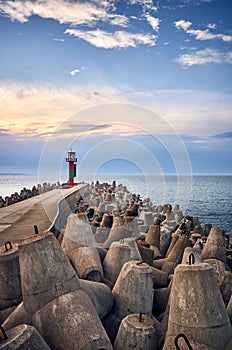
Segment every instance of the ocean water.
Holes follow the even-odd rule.
[[[219,227],[223,229],[232,236],[232,176],[194,176],[190,178],[183,176],[166,176],[162,177],[154,176],[106,176],[100,175],[95,177],[87,176],[78,179],[78,181],[92,182],[98,180],[101,182],[111,182],[115,179],[117,184],[121,183],[127,186],[128,190],[132,192],[140,195],[142,199],[149,197],[154,204],[161,204],[168,203],[173,204],[178,203],[184,213],[191,213],[194,217],[198,217],[202,225],[207,222],[211,223],[215,227]],[[39,178],[35,176],[13,175],[3,176],[0,176],[0,195],[4,197],[15,192],[19,192],[24,187],[31,189],[35,184],[46,182],[55,183],[58,181],[62,183],[66,181],[66,177],[57,178],[53,177],[43,177]]]

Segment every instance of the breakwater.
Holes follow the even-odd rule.
[[[46,183],[40,184],[36,185],[38,186],[33,186],[31,190],[25,187],[18,193],[19,192],[16,192],[8,196],[4,197],[0,196],[0,208],[3,207],[11,205],[22,201],[39,195],[50,191],[54,189],[62,188],[59,182],[53,184],[45,182]]]
[[[198,219],[189,214],[183,215],[178,204],[154,205],[149,198],[143,199],[137,194],[130,193],[124,185],[94,183],[89,185],[78,198],[73,209],[76,212],[69,215],[66,223],[55,235],[51,232],[41,232],[22,239],[18,245],[7,245],[2,247],[0,253],[1,273],[0,298],[0,315],[3,329],[6,335],[1,336],[0,349],[15,341],[15,347],[7,347],[15,350],[23,337],[25,345],[23,349],[124,349],[179,349],[204,349],[229,350],[232,344],[231,311],[232,274],[230,268],[229,249],[226,249],[226,239],[224,231],[207,223],[202,227]],[[5,280],[4,271],[12,282],[11,290]],[[14,277],[18,283],[13,282]]]

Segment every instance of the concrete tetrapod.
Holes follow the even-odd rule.
[[[76,248],[83,246],[96,247],[96,242],[90,225],[88,221],[87,215],[84,213],[79,213],[75,214],[72,214],[68,216],[67,224],[65,230],[64,235],[61,246],[68,257],[70,257],[71,252]]]
[[[184,264],[178,265],[175,270],[170,298],[170,311],[169,315],[167,337],[174,336],[180,333],[185,334],[189,340],[204,344],[217,350],[223,350],[232,338],[232,328],[230,322],[213,270],[208,264],[201,263],[192,265]]]
[[[147,264],[142,262],[132,261],[128,261],[123,267],[112,291],[115,301],[113,309],[113,313],[121,319],[131,313],[137,313],[141,312],[150,316],[151,316],[152,312],[153,298],[153,284],[152,271],[151,267]]]
[[[103,270],[100,258],[99,253],[96,247],[81,247],[74,249],[71,253],[71,261],[79,277],[87,280],[99,282],[102,280],[103,276]]]
[[[158,249],[160,246],[160,225],[158,225],[152,224],[149,229],[148,232],[145,237],[146,242],[148,243],[152,246],[156,246]]]
[[[121,225],[123,226],[115,227],[111,228],[108,238],[106,240],[103,245],[104,248],[108,249],[113,242],[118,241],[119,241],[125,238],[133,237],[137,238],[138,234],[134,233],[134,231],[125,225]]]
[[[47,303],[52,300],[61,295],[80,288],[79,280],[75,271],[59,245],[57,240],[51,232],[44,232],[39,234],[30,236],[24,239],[19,242],[19,256],[20,268],[22,287],[23,301],[25,309],[30,313],[33,314]]]
[[[124,243],[125,243],[129,245],[131,249],[131,253],[130,254],[131,260],[136,260],[141,261],[142,259],[140,253],[138,249],[137,243],[136,243],[134,238],[126,238],[124,239]]]
[[[22,324],[33,325],[32,322],[32,315],[25,309],[24,304],[22,301],[16,308],[5,320],[2,325],[2,326],[6,331],[12,328]]]
[[[226,263],[226,247],[225,232],[219,228],[213,228],[215,227],[211,228],[210,232],[206,241],[206,243],[202,251],[202,258],[203,260],[208,259],[216,259],[220,260],[225,263]]]
[[[125,263],[131,260],[131,249],[129,245],[129,244],[122,243],[118,242],[113,242],[110,247],[103,261],[104,277],[104,281],[111,289],[114,285],[114,284],[118,277],[121,270]]]
[[[193,247],[186,247],[184,250],[183,258],[182,259],[182,263],[185,264],[189,264],[189,259],[193,258],[190,256],[193,254],[194,263],[200,263],[202,262],[201,251],[200,249]]]
[[[175,235],[172,240],[172,241],[176,241],[170,250],[169,248],[169,252],[166,258],[157,260],[154,260],[154,266],[161,269],[169,274],[171,274],[174,272],[174,268],[178,265],[177,264],[181,263],[183,255],[185,248],[191,245],[191,241],[187,238],[183,236]]]
[[[153,290],[152,270],[148,264],[136,261],[130,261],[125,263],[120,273],[112,291],[115,302],[112,311],[103,321],[106,330],[112,342],[113,343],[117,334],[121,320],[126,316],[132,313],[138,313],[142,312],[148,316],[152,316]]]
[[[50,350],[50,347],[48,345],[38,332],[35,327],[34,327],[30,325],[22,324],[11,329],[6,333],[7,339],[2,339],[2,336],[0,339],[0,349],[3,350],[27,350],[31,349],[36,350]]]
[[[221,276],[219,287],[221,291],[223,299],[226,305],[227,304],[228,304],[232,294],[232,273],[229,271],[224,271]]]
[[[20,274],[19,263],[18,245],[9,243],[11,242],[6,242],[5,246],[0,247],[0,310],[2,310],[14,306],[18,305],[22,300],[22,295]]]
[[[113,306],[114,300],[111,290],[106,284],[97,282],[89,281],[81,279],[80,280],[80,284],[81,290],[83,290],[88,295],[92,302],[96,310],[99,317],[102,318],[110,312]]]
[[[191,349],[196,350],[215,350],[215,348],[214,347],[210,347],[204,344],[199,343],[191,340],[192,341],[187,340],[192,348],[189,348],[189,347],[183,337],[181,337],[178,339],[178,343],[179,349],[183,349],[187,350]],[[177,348],[175,344],[176,338],[180,336],[178,335],[176,336],[171,336],[167,338],[166,337],[165,343],[162,349],[163,350],[176,350]],[[226,349],[221,349],[224,350]]]
[[[227,306],[227,312],[229,316],[231,324],[232,324],[232,294],[229,301],[229,302]]]
[[[33,317],[33,321],[36,327],[52,349],[55,350],[102,350],[112,350],[112,346],[93,305],[91,301],[84,291],[79,290],[65,294],[51,301],[38,311],[37,311]]]
[[[16,308],[16,306],[11,306],[13,307],[10,307],[6,309],[0,310],[0,326],[8,317]]]
[[[130,314],[123,319],[120,325],[115,341],[114,346],[114,350],[130,349],[139,350],[157,350],[158,348],[157,343],[158,345],[156,330],[154,326],[154,321],[150,317],[146,315],[136,314]]]

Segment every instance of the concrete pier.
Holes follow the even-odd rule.
[[[74,206],[76,201],[76,197],[84,191],[87,186],[86,184],[81,184],[68,189],[55,189],[32,198],[13,204],[9,206],[0,208],[0,245],[5,244],[6,240],[16,244],[19,240],[32,233],[34,224],[38,225],[39,232],[49,229],[53,231],[59,230],[66,221],[68,215],[74,210]],[[67,208],[64,213],[62,206]],[[69,206],[69,214],[67,211]],[[60,216],[59,213],[63,213]]]

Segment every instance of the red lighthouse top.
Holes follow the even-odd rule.
[[[76,159],[75,154],[77,152],[75,152],[71,150],[71,151],[68,152],[68,157],[66,158],[66,162],[76,162],[77,161],[77,157]]]

